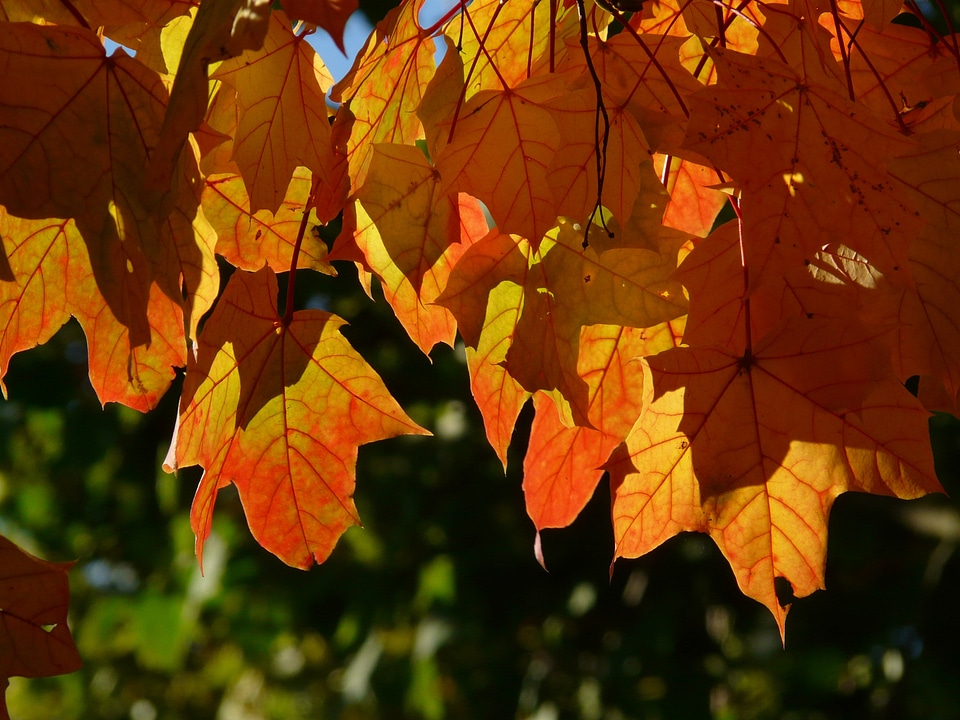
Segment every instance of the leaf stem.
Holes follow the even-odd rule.
[[[580,44],[583,50],[585,61],[594,84],[596,99],[594,139],[597,179],[597,192],[595,205],[588,218],[584,231],[584,249],[588,242],[589,231],[597,212],[600,211],[601,223],[609,234],[603,214],[601,210],[603,189],[605,182],[606,158],[608,148],[610,129],[609,116],[603,99],[601,82],[593,62],[589,47],[589,39],[584,0],[577,0],[580,35]],[[624,224],[627,219],[620,219]],[[602,121],[602,136],[601,133],[601,119]]]
[[[715,16],[716,16],[718,33],[717,40],[718,38],[720,46],[725,48],[727,46],[726,35],[727,24],[724,20],[723,11],[720,4],[714,4]]]
[[[745,242],[743,228],[743,219],[739,199],[732,196],[729,201],[737,217],[738,226],[739,244],[744,281],[742,302],[744,310],[745,337],[744,358],[749,361],[752,357],[752,343],[751,310],[749,294],[750,285],[749,270],[745,248]]]
[[[464,12],[466,4],[465,0],[463,2],[459,2],[450,9],[444,15],[428,28],[421,28],[421,33],[427,37],[432,37],[446,25],[451,20],[457,15]]]
[[[77,9],[70,0],[60,0],[61,3],[81,26],[88,30],[92,29],[91,27],[85,18]]]
[[[550,0],[550,22],[549,45],[549,73],[555,72],[555,54],[556,34],[555,36],[557,17],[557,2],[560,0]],[[531,34],[531,50],[532,52],[533,37]]]
[[[299,255],[311,212],[315,202],[318,183],[316,177],[312,178],[311,189],[304,207],[303,214],[294,246],[286,291],[284,314],[281,321],[283,326],[287,327],[292,321],[294,313],[294,296]]]
[[[661,183],[666,190],[669,181],[670,173],[670,167],[674,157],[670,154],[664,154],[664,165],[661,174]]]
[[[846,79],[849,98],[852,102],[856,100],[852,77],[849,50],[842,39],[841,25],[841,21],[838,10],[836,0],[830,0],[831,14],[833,18],[837,37],[838,45],[843,63]]]
[[[534,41],[536,28],[536,10],[540,3],[535,3],[530,14],[530,24],[527,61],[526,66],[526,75],[529,80],[532,74]],[[550,30],[550,37],[553,38],[553,28],[551,25]],[[550,71],[553,72],[552,61],[552,54],[551,56],[551,66]]]

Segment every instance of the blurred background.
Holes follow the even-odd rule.
[[[194,556],[188,511],[200,475],[197,467],[170,476],[159,468],[173,429],[180,381],[148,416],[112,404],[102,411],[86,377],[86,348],[82,333],[73,321],[48,344],[14,358],[7,380],[11,400],[0,403],[0,533],[47,560],[73,561],[70,623],[85,663],[81,672],[49,679],[12,679],[7,695],[12,720],[252,720],[440,718],[625,720],[629,719],[816,720],[863,718],[946,720],[960,719],[960,507],[942,495],[909,502],[856,494],[841,495],[831,515],[826,591],[796,602],[789,615],[785,650],[769,612],[739,593],[730,570],[708,537],[688,534],[675,538],[641,560],[618,562],[610,578],[609,489],[604,481],[573,527],[543,533],[547,573],[533,559],[534,528],[524,512],[520,472],[531,408],[520,417],[506,475],[484,437],[481,419],[471,401],[462,352],[438,347],[430,361],[406,338],[387,305],[362,295],[352,267],[341,265],[339,279],[300,274],[297,307],[324,307],[351,321],[343,333],[377,371],[408,413],[436,437],[404,437],[360,448],[356,502],[366,527],[349,529],[328,562],[306,573],[288,568],[252,541],[234,488],[221,491],[202,578]],[[948,494],[960,495],[960,422],[935,415],[930,425],[939,475]]]

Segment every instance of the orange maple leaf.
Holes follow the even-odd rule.
[[[10,676],[37,678],[73,672],[80,668],[82,663],[67,623],[69,592],[67,574],[73,563],[54,563],[37,558],[21,549],[5,537],[0,536],[0,717],[8,718],[4,694]]]
[[[287,564],[304,569],[328,557],[341,533],[360,521],[352,499],[358,445],[402,434],[428,434],[405,415],[378,377],[338,332],[344,321],[328,313],[316,310],[294,312],[288,324],[277,315],[275,274],[267,267],[254,274],[236,271],[201,334],[196,360],[190,359],[174,438],[164,466],[169,471],[198,463],[205,469],[190,513],[201,563],[204,542],[210,532],[217,492],[231,483],[237,486],[250,529],[257,541]]]
[[[535,415],[524,461],[523,486],[527,511],[536,528],[539,540],[535,544],[540,562],[544,564],[539,538],[541,529],[566,527],[577,517],[592,495],[604,471],[604,465],[612,452],[628,434],[641,410],[643,377],[636,359],[677,345],[683,324],[671,323],[641,330],[607,325],[595,325],[584,328],[581,334],[579,372],[589,387],[589,419],[594,427],[571,426],[564,424],[556,403],[548,394],[539,391],[534,398]]]
[[[11,216],[38,220],[70,218],[74,238],[83,238],[85,264],[80,276],[62,291],[73,292],[73,308],[91,312],[91,322],[103,311],[96,298],[104,299],[113,318],[127,328],[130,347],[152,344],[158,333],[169,346],[163,359],[183,357],[177,347],[182,337],[170,319],[170,308],[151,305],[151,285],[155,280],[171,300],[180,305],[185,294],[190,334],[216,294],[216,271],[210,246],[209,228],[198,214],[196,163],[191,147],[173,165],[179,186],[165,196],[147,187],[144,169],[156,144],[167,101],[166,89],[160,77],[120,50],[108,58],[98,37],[84,28],[0,25],[0,64],[8,80],[0,90],[0,105],[20,109],[24,98],[37,97],[31,112],[15,112],[0,130],[0,201]],[[112,343],[104,359],[115,367],[126,363],[126,355],[116,356],[117,338],[104,337],[100,342],[90,341],[92,354]],[[149,381],[133,394],[152,395],[161,385]],[[121,375],[137,385],[135,364]],[[120,389],[100,400],[123,398],[125,391]],[[153,398],[134,403],[142,408],[153,406]],[[33,271],[34,266],[24,255],[22,269]],[[169,377],[169,366],[161,374]]]
[[[238,123],[234,140],[233,157],[247,186],[251,212],[266,209],[274,212],[279,208],[295,168],[304,165],[320,177],[331,176],[335,162],[325,94],[334,81],[305,34],[294,35],[290,22],[282,12],[276,11],[271,15],[262,47],[222,63],[211,76],[233,87],[238,109]]]
[[[718,348],[678,348],[644,360],[644,410],[610,469],[615,488],[613,510],[616,557],[636,557],[680,531],[709,532],[729,561],[744,593],[766,605],[783,631],[787,610],[777,599],[777,578],[786,578],[797,598],[823,587],[828,512],[836,496],[851,489],[912,499],[941,489],[934,472],[925,410],[900,384],[882,371],[883,332],[869,331],[855,322],[797,318],[785,321],[745,355]]]
[[[870,112],[841,95],[842,88],[821,77],[810,80],[793,68],[773,59],[763,59],[714,50],[721,82],[694,95],[686,146],[704,155],[742,185],[746,259],[756,276],[794,270],[825,247],[842,244],[863,255],[893,283],[909,284],[907,253],[920,224],[903,192],[890,180],[886,167],[893,157],[910,151],[914,144]]]
[[[352,69],[331,91],[331,99],[344,104],[355,116],[354,128],[348,146],[351,178],[356,187],[362,185],[370,158],[369,153],[374,144],[383,142],[412,144],[422,136],[422,127],[416,112],[425,88],[435,71],[434,53],[436,44],[420,27],[418,17],[424,0],[405,0],[378,23],[365,48],[359,53]]]
[[[531,395],[509,374],[503,365],[523,306],[523,284],[527,266],[527,257],[523,250],[524,241],[493,229],[487,235],[468,248],[456,265],[438,302],[453,313],[465,343],[472,393],[483,418],[487,439],[506,469],[506,454],[520,410]]]
[[[413,341],[426,355],[440,341],[452,346],[456,330],[455,320],[449,310],[435,302],[445,287],[451,269],[471,243],[487,233],[487,224],[476,200],[464,195],[459,198],[438,195],[439,177],[417,146],[379,144],[374,147],[368,172],[363,186],[355,193],[358,200],[356,240],[365,257],[368,266],[380,279],[385,296]]]
[[[548,171],[556,155],[562,148],[560,133],[553,115],[544,104],[563,95],[567,88],[560,78],[548,75],[535,77],[509,90],[484,90],[474,95],[464,106],[450,141],[435,160],[443,182],[442,193],[457,191],[469,193],[485,203],[501,232],[521,235],[536,246],[549,229],[555,226],[559,211],[548,182]]]
[[[956,189],[960,180],[960,132],[939,131],[922,136],[922,151],[894,160],[890,173],[908,188],[915,204],[928,222],[910,250],[910,267],[915,283],[914,288],[904,289],[900,304],[894,359],[899,376],[905,378],[915,375],[931,376],[943,384],[954,406],[960,396],[960,328],[955,318],[960,302],[960,251],[957,247],[957,239],[960,235],[960,203]]]
[[[265,265],[277,272],[289,271],[305,206],[311,190],[312,173],[307,168],[297,167],[289,184],[285,197],[276,212],[260,210],[251,214],[243,180],[239,175],[226,173],[207,176],[202,198],[204,212],[217,234],[216,251],[235,267],[254,272]],[[298,253],[298,268],[308,268],[334,276],[336,272],[326,258],[328,249],[321,239],[308,229],[303,238]]]
[[[54,220],[24,220],[10,216],[0,206],[0,237],[12,277],[0,283],[0,385],[6,398],[6,387],[1,384],[13,354],[46,342],[72,315],[77,317],[87,337],[90,380],[101,402],[119,402],[144,412],[154,407],[174,379],[173,368],[186,362],[183,313],[179,304],[164,294],[156,284],[134,276],[116,290],[116,306],[105,301],[85,243],[74,221]],[[126,275],[124,243],[110,245],[111,257],[98,260],[112,262],[120,279]],[[138,327],[128,316],[133,310],[151,318],[144,335],[139,335]]]

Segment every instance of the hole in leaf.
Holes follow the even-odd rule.
[[[920,377],[916,375],[907,379],[905,383],[904,382],[905,387],[914,397],[918,397],[919,385]]]
[[[43,631],[48,633],[53,631],[57,626],[56,622],[52,624],[41,624],[40,627]]]
[[[785,577],[777,576],[774,581],[776,597],[779,605],[783,608],[788,607],[796,598],[791,583]]]

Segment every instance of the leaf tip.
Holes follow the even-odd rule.
[[[163,460],[162,465],[163,470],[168,473],[175,473],[178,468],[176,456],[177,454],[177,443],[179,432],[180,415],[178,413],[175,420],[175,425],[168,450]]]
[[[542,550],[541,535],[538,529],[536,533],[534,545],[534,555],[541,567],[547,572],[549,572],[546,566]]]

